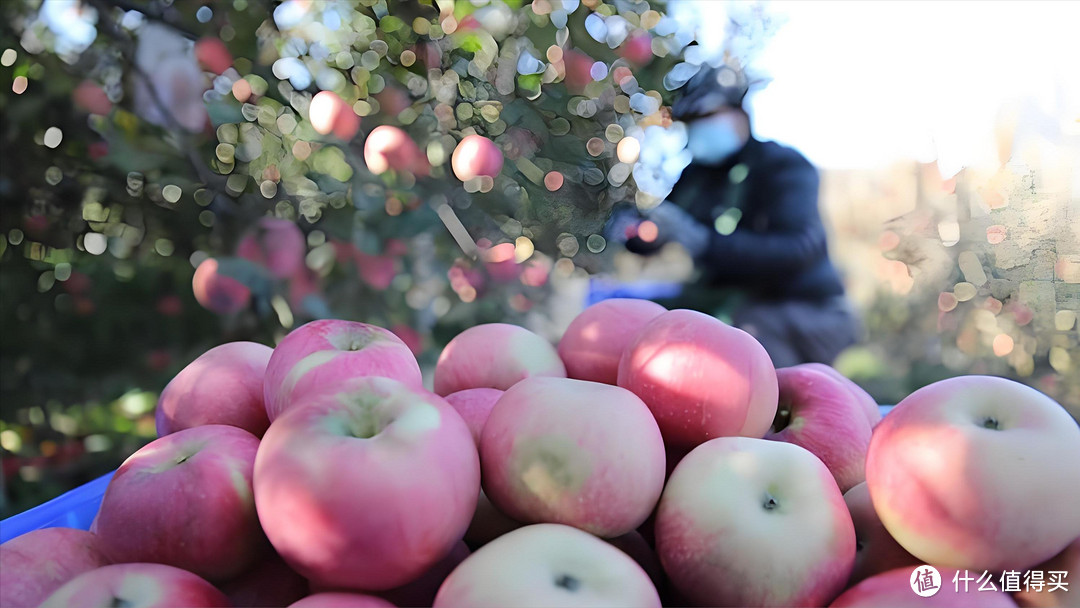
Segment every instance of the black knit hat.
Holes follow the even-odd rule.
[[[716,67],[705,66],[683,86],[683,96],[672,105],[672,117],[677,120],[686,121],[712,114],[725,107],[741,108],[749,89],[749,83],[745,73],[727,64]]]

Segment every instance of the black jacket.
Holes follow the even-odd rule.
[[[763,142],[752,138],[733,158],[718,166],[690,164],[667,199],[681,207],[706,226],[713,227],[707,249],[699,261],[705,283],[711,287],[738,287],[759,298],[770,300],[820,300],[844,294],[842,282],[828,255],[825,229],[818,210],[819,177],[816,169],[797,151],[773,142]],[[715,222],[726,211],[726,221]],[[732,232],[733,218],[738,219]]]

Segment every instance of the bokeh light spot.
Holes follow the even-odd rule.
[[[56,127],[49,127],[44,134],[43,143],[48,148],[53,149],[57,148],[63,140],[63,134],[60,128]]]

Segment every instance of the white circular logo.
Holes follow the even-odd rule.
[[[914,569],[910,578],[910,585],[913,591],[921,597],[931,597],[938,593],[941,587],[941,576],[937,569],[931,566],[923,565]]]

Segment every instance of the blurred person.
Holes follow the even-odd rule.
[[[687,147],[693,157],[664,202],[643,214],[634,209],[618,209],[609,221],[608,232],[634,253],[652,254],[669,242],[679,242],[694,259],[701,275],[689,289],[706,295],[691,307],[713,314],[726,303],[723,295],[735,290],[740,296],[732,317],[733,324],[755,336],[767,350],[777,368],[808,362],[832,363],[840,352],[857,341],[858,323],[838,273],[828,255],[826,232],[818,209],[819,177],[815,167],[795,149],[755,138],[743,102],[749,88],[745,74],[729,66],[705,67],[684,86],[682,97],[671,107],[672,117],[687,124]],[[655,225],[642,230],[646,219]]]

